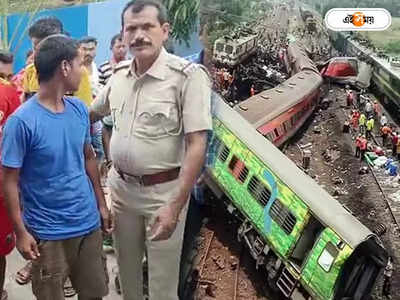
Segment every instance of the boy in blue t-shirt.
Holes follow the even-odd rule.
[[[8,120],[3,131],[2,162],[4,170],[5,197],[15,229],[18,249],[24,258],[32,261],[32,289],[38,300],[55,300],[64,299],[63,283],[68,276],[80,299],[91,300],[100,299],[108,293],[105,270],[102,258],[102,236],[99,228],[101,223],[104,231],[109,234],[113,228],[112,216],[106,206],[98,172],[96,160],[91,145],[88,112],[85,104],[78,99],[64,96],[67,92],[78,90],[81,77],[82,58],[77,45],[72,39],[61,35],[54,35],[46,38],[40,42],[35,52],[35,65],[38,75],[40,87],[38,93],[22,105]],[[24,208],[21,217],[20,199]],[[19,188],[21,192],[21,200],[19,196]]]

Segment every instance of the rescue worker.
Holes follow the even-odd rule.
[[[393,132],[392,135],[392,140],[391,138],[392,144],[392,155],[395,156],[397,155],[397,146],[399,139],[398,134],[397,136],[396,132]]]
[[[388,123],[388,120],[385,114],[383,112],[381,117],[380,120],[381,127],[385,126],[384,125]]]
[[[364,158],[364,156],[367,150],[367,146],[368,142],[365,136],[366,135],[362,135],[361,139],[360,140],[360,160],[362,161]]]
[[[351,107],[353,100],[353,93],[349,86],[347,84],[346,86],[346,105],[347,107]]]
[[[360,157],[361,145],[362,138],[362,134],[359,134],[356,139],[355,142],[356,149],[355,150],[355,157],[358,158]]]
[[[2,130],[5,123],[9,116],[17,109],[20,104],[20,97],[16,86],[15,86],[9,82],[13,74],[13,56],[11,53],[1,50],[0,53],[0,141],[2,137]],[[15,246],[15,237],[12,223],[6,209],[3,191],[3,175],[0,173],[0,243],[0,300],[6,300],[8,297],[7,292],[3,290],[4,286],[6,266],[6,256],[11,253]],[[2,168],[0,171],[2,174]]]
[[[364,113],[361,113],[358,122],[359,120],[359,130],[361,134],[365,134],[366,121],[366,117]]]
[[[200,66],[168,53],[163,47],[163,43],[167,40],[170,27],[167,21],[167,12],[163,5],[153,0],[136,0],[127,3],[122,14],[122,30],[123,40],[127,44],[134,59],[119,65],[108,83],[100,94],[91,108],[91,118],[93,122],[110,113],[113,117],[114,125],[110,148],[110,153],[113,164],[108,177],[115,216],[115,244],[118,261],[123,300],[143,299],[143,285],[142,262],[145,248],[148,256],[149,293],[150,299],[177,300],[180,258],[188,198],[204,162],[207,140],[207,133],[211,128],[210,98],[211,94],[209,78]]]
[[[381,110],[379,105],[377,101],[375,100],[373,105],[374,113],[374,117],[377,118],[378,118],[379,115]]]
[[[389,135],[392,131],[390,127],[386,124],[384,124],[384,125],[381,129],[382,145],[384,147],[385,147],[387,139]]]
[[[369,118],[367,122],[366,123],[366,136],[368,139],[372,138],[372,134],[374,127],[374,122],[375,122],[374,118]]]
[[[387,298],[388,299],[392,299],[391,294],[391,279],[393,271],[393,265],[392,258],[393,257],[389,256],[387,264],[384,271],[384,280],[383,285],[382,296]]]
[[[357,129],[359,120],[360,114],[357,110],[353,110],[351,117],[352,121],[353,129],[355,130]]]
[[[371,100],[367,100],[366,104],[365,105],[365,112],[367,117],[370,118],[368,117],[373,116],[373,106],[371,102],[369,101]]]
[[[399,162],[400,160],[400,138],[397,145],[397,152],[396,150],[397,154],[397,158]]]

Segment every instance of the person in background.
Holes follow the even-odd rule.
[[[33,63],[33,50],[28,50],[26,54],[26,56],[25,67],[18,72],[18,73],[13,76],[12,81],[17,88],[18,93],[22,103],[24,90],[23,88],[23,84],[25,69],[28,66]]]
[[[362,161],[364,158],[365,152],[366,154],[368,142],[365,136],[366,135],[362,135],[361,139],[360,140],[360,160]]]
[[[98,94],[100,90],[99,75],[97,67],[94,61],[96,55],[97,47],[97,39],[93,37],[87,36],[79,39],[79,47],[82,52],[83,58],[83,64],[87,71],[88,71],[91,88],[93,99],[95,99]],[[99,166],[102,161],[104,154],[102,142],[102,125],[101,121],[94,123],[91,127],[91,131],[92,145],[94,149],[96,154],[96,158]]]
[[[128,50],[125,44],[122,39],[121,34],[116,34],[111,40],[110,48],[112,55],[110,59],[100,65],[98,72],[99,72],[99,83],[102,89],[106,85],[113,73],[117,65],[125,60]],[[104,156],[105,160],[105,164],[103,173],[107,172],[111,166],[110,149],[110,142],[112,134],[113,120],[110,114],[102,119],[103,126],[102,131],[102,140]]]
[[[381,127],[386,126],[384,125],[388,123],[388,120],[385,114],[383,112],[380,119],[380,120]]]
[[[386,146],[386,142],[388,137],[392,132],[391,128],[385,123],[381,129],[382,145],[384,147]]]
[[[356,146],[355,153],[355,157],[358,158],[360,157],[361,149],[362,134],[359,134],[356,139],[355,142],[355,148]]]
[[[9,80],[13,73],[13,55],[7,51],[0,50],[0,143],[1,145],[2,133],[2,129],[9,116],[17,109],[20,104],[20,98],[17,89]],[[4,288],[6,265],[6,256],[15,248],[15,235],[14,235],[12,223],[6,210],[3,189],[3,178],[2,169],[0,169],[0,300],[8,300],[8,295]]]
[[[100,88],[102,88],[106,85],[113,73],[118,64],[124,61],[126,57],[128,49],[122,39],[121,34],[115,34],[111,40],[110,47],[112,54],[110,59],[100,65],[98,72],[99,72],[99,80]],[[103,178],[105,177],[111,167],[112,163],[110,153],[110,143],[112,135],[113,122],[111,114],[102,119],[102,142],[105,161],[101,169],[101,174]],[[113,251],[113,240],[111,235],[109,235],[104,237],[103,242],[103,251],[108,252]],[[118,276],[116,276],[115,281],[118,295],[121,293],[119,286]]]
[[[393,257],[389,256],[387,264],[384,271],[384,279],[382,291],[382,296],[388,299],[392,299],[391,292],[391,283],[393,271],[393,263],[392,258]]]
[[[374,118],[378,118],[381,111],[381,109],[378,102],[375,99],[373,106],[374,114]]]
[[[89,73],[89,77],[91,85],[92,93],[93,97],[95,98],[99,91],[100,78],[99,77],[98,69],[94,60],[96,56],[97,46],[98,43],[96,38],[89,36],[79,39],[79,43],[80,49],[83,54],[83,64]]]
[[[4,193],[10,216],[15,229],[17,249],[26,260],[32,261],[32,291],[38,300],[64,300],[63,285],[68,276],[80,300],[99,300],[108,293],[105,269],[102,256],[100,224],[106,233],[110,233],[113,228],[112,216],[106,206],[103,192],[101,186],[94,153],[90,143],[90,124],[87,108],[82,101],[74,97],[65,96],[66,92],[76,91],[80,85],[82,73],[82,58],[76,42],[66,36],[54,35],[46,38],[36,45],[34,62],[38,77],[39,91],[22,105],[8,120],[4,128],[2,151],[2,163],[4,175]],[[24,209],[21,213],[21,203]]]
[[[361,113],[358,120],[359,124],[359,130],[361,134],[365,134],[366,122],[366,116],[362,111]]]
[[[372,133],[374,129],[374,126],[375,122],[374,118],[369,118],[366,124],[366,135],[367,139],[373,138],[372,137]]]
[[[393,132],[392,135],[392,154],[395,158],[397,155],[397,146],[399,139],[398,135],[395,133],[397,132]]]
[[[47,37],[51,35],[64,33],[63,25],[60,20],[55,17],[45,17],[35,21],[29,28],[28,33],[32,43],[33,51],[35,55],[36,48],[40,41]],[[32,64],[26,67],[25,70],[23,82],[24,95],[23,96],[23,101],[27,100],[34,94],[38,91],[39,87],[35,66],[32,62]],[[89,76],[87,71],[82,65],[83,71],[79,87],[77,91],[73,92],[73,95],[77,97],[83,101],[89,107],[93,100],[91,89],[91,85],[89,80]]]

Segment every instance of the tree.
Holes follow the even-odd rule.
[[[169,19],[172,25],[171,35],[174,39],[180,43],[184,42],[188,45],[189,40],[192,33],[196,31],[196,27],[198,18],[200,4],[200,0],[163,0],[164,5],[167,7]]]

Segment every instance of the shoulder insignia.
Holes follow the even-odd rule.
[[[116,73],[120,71],[120,70],[129,69],[132,63],[132,60],[126,60],[121,62],[115,67],[113,72]]]

